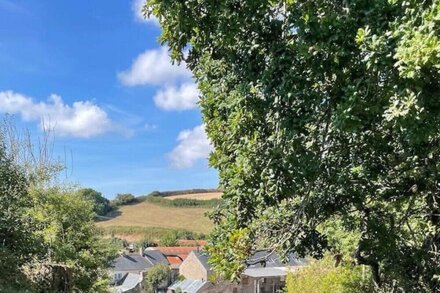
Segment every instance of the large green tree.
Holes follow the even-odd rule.
[[[236,272],[252,249],[263,246],[283,251],[294,250],[304,255],[320,256],[329,245],[326,233],[319,229],[319,225],[338,218],[345,229],[359,234],[353,253],[358,263],[371,266],[377,286],[393,286],[402,290],[434,291],[439,289],[440,199],[440,0],[254,0],[149,0],[144,9],[145,14],[157,17],[162,27],[161,42],[169,46],[171,55],[177,62],[184,61],[196,76],[201,92],[201,106],[208,135],[216,149],[209,160],[219,171],[226,205],[213,216],[217,223],[209,249],[216,268],[230,277],[238,276]]]

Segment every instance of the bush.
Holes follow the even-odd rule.
[[[145,238],[141,240],[136,243],[141,247],[145,248],[150,247],[154,247],[158,246],[156,242],[153,240],[149,238]]]
[[[343,293],[372,292],[373,288],[370,274],[366,267],[345,264],[335,267],[333,260],[330,256],[327,256],[323,259],[318,261],[314,261],[307,266],[294,273],[289,273],[287,279],[287,293],[330,293],[334,292]]]
[[[127,193],[125,194],[117,194],[116,198],[113,201],[112,199],[112,204],[115,206],[119,206],[131,204],[137,202],[137,200],[135,196],[131,194]]]
[[[158,264],[152,268],[145,274],[144,281],[144,285],[146,292],[152,292],[150,293],[157,292],[157,288],[167,287],[170,279],[170,269],[168,265],[164,264]]]
[[[160,245],[163,246],[177,246],[178,244],[177,239],[178,241],[178,237],[176,232],[172,232],[164,235],[160,238]]]

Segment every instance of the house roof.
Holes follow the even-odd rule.
[[[195,256],[200,262],[207,271],[210,271],[212,268],[210,264],[208,262],[208,255],[206,253],[202,253],[197,251],[193,251],[195,252],[192,252]]]
[[[183,293],[196,293],[200,291],[203,288],[208,285],[208,281],[194,280],[186,279],[181,281],[177,281],[167,288],[171,290],[177,290],[179,287]]]
[[[286,276],[287,274],[286,270],[281,268],[267,267],[263,267],[265,268],[248,268],[242,273],[245,275],[256,278],[265,277],[277,277]]]
[[[171,267],[176,267],[180,266],[180,265],[183,261],[181,260],[183,259],[178,256],[167,256],[166,258]]]
[[[148,248],[148,250],[157,250],[161,251],[164,255],[168,256],[169,255],[186,255],[186,256],[192,251],[197,251],[201,248],[200,247],[194,246],[187,247],[183,247],[177,246],[179,247],[156,247]]]
[[[124,255],[117,258],[112,265],[113,270],[118,271],[143,271],[153,266],[153,265],[140,255],[136,254],[132,254],[134,255]]]
[[[144,256],[148,262],[149,261],[152,265],[160,264],[161,263],[166,264],[168,265],[169,263],[167,259],[160,251],[156,250],[145,250],[144,252]]]
[[[304,258],[299,258],[296,254],[292,253],[288,255],[287,262],[283,262],[279,255],[275,252],[268,250],[257,250],[246,262],[249,268],[262,268],[293,266],[301,266],[306,264],[307,262]]]
[[[124,277],[121,283],[121,285],[114,287],[114,290],[119,293],[120,292],[126,292],[136,287],[142,280],[141,274],[127,273]]]
[[[197,251],[201,248],[197,247],[150,247],[152,248],[147,248],[146,252],[147,251],[156,250],[161,252],[167,259],[168,263],[173,266],[179,266],[188,256],[192,251]]]

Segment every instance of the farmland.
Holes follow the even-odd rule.
[[[107,215],[107,219],[97,223],[98,226],[104,228],[109,233],[125,238],[159,238],[161,234],[170,231],[188,231],[197,234],[206,234],[210,232],[213,226],[212,222],[204,215],[210,209],[203,207],[180,207],[166,206],[147,201],[144,201],[139,203],[123,206]],[[221,193],[207,192],[209,193],[201,193],[166,196],[166,200],[173,200],[181,198],[187,199],[208,200],[219,198]]]

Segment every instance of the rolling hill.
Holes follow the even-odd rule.
[[[192,232],[196,234],[208,234],[211,230],[214,224],[204,215],[210,208],[196,207],[178,207],[166,206],[146,201],[134,204],[123,206],[117,210],[107,215],[108,219],[97,222],[98,226],[104,228],[104,230],[120,238],[124,238],[130,241],[139,240],[143,238],[156,239],[162,234],[172,230],[179,231],[183,230]],[[190,193],[182,192],[182,194],[175,192],[169,195],[164,196],[165,200],[185,199],[208,200],[220,198],[222,193],[217,191],[203,191],[199,193]]]

